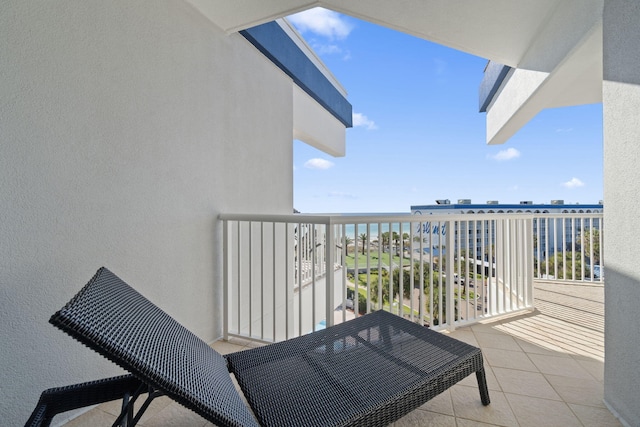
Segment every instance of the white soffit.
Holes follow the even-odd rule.
[[[235,32],[278,19],[319,5],[319,2],[314,0],[186,0],[210,20],[227,33]]]
[[[317,1],[301,0],[202,0],[186,0],[220,28],[229,33],[247,28],[317,6],[324,7],[466,52],[512,66],[517,66],[538,33],[563,0],[456,0],[409,0],[399,1],[377,0],[323,0]]]
[[[505,142],[543,109],[602,102],[602,24],[598,23],[551,73],[516,69],[506,80],[503,87],[487,110],[487,144],[501,144]]]
[[[508,65],[515,66],[519,63],[539,31],[554,11],[559,0],[490,0],[486,1],[468,0],[407,0],[403,1],[373,0],[357,0],[345,2],[341,0],[323,0],[323,6],[347,14],[458,50]]]

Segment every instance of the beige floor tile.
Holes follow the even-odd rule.
[[[225,341],[220,340],[212,344],[211,347],[219,353],[224,355],[227,354],[239,351],[246,349],[246,347],[241,345]]]
[[[207,422],[207,420],[190,410],[176,403],[172,403],[145,422],[143,427],[203,427]]]
[[[460,385],[456,385],[450,389],[453,403],[454,411],[456,417],[491,424],[503,426],[518,426],[517,421],[503,393],[499,392],[494,392],[490,393],[491,404],[486,406],[482,405],[477,388],[468,387]]]
[[[493,369],[498,382],[505,393],[509,393],[554,400],[562,400],[558,394],[543,375],[539,373],[501,368],[497,367]]]
[[[456,419],[457,423],[457,427],[490,427],[495,425],[493,424],[489,424],[476,421],[463,419],[462,418],[458,418]]]
[[[513,337],[506,334],[501,333],[497,334],[498,333],[475,332],[476,339],[482,349],[489,348],[504,350],[517,351],[522,351],[522,350]]]
[[[224,342],[237,345],[242,347],[246,347],[247,346],[251,343],[256,342],[245,338],[237,337],[233,337],[232,335],[226,342],[222,339],[221,339],[217,341],[213,344]]]
[[[604,381],[604,362],[602,361],[591,359],[587,359],[580,357],[574,357],[578,364],[590,373],[597,381],[602,382]]]
[[[141,418],[140,421],[143,425],[153,417],[159,413],[170,405],[174,405],[177,403],[170,398],[166,396],[161,396],[154,399],[149,406]]]
[[[539,370],[544,374],[563,376],[576,378],[593,379],[592,375],[576,361],[572,358],[567,358],[554,356],[531,354],[529,356],[531,360]]]
[[[456,427],[456,420],[453,416],[421,410],[420,408],[408,414],[393,424],[394,427]]]
[[[574,404],[569,403],[569,406],[583,424],[586,427],[621,427],[622,425],[620,422],[608,409]]]
[[[71,420],[65,424],[64,423],[65,427],[73,427],[96,426],[111,426],[117,417],[113,415],[96,408]]]
[[[551,385],[565,402],[583,405],[599,407],[605,407],[603,401],[603,384],[593,379],[577,378],[573,378],[564,376],[546,375],[545,376]]]
[[[479,332],[490,333],[496,333],[498,334],[503,333],[498,330],[495,329],[496,324],[494,323],[478,323],[470,326],[471,330],[475,333]]]
[[[458,427],[490,427],[496,425],[494,424],[481,423],[480,421],[466,420],[463,418],[456,418],[456,422],[458,423]]]
[[[450,336],[466,343],[474,346],[479,347],[477,340],[473,332],[468,327],[463,329],[457,329],[453,332],[449,334]]]
[[[485,360],[485,374],[486,378],[487,386],[490,391],[502,391],[498,382],[491,368]],[[471,374],[457,384],[478,388],[477,378],[475,374]]]
[[[582,427],[582,424],[565,402],[550,400],[512,394],[505,394],[513,411],[520,427],[538,427],[542,426],[549,427]]]
[[[483,348],[482,351],[484,356],[491,367],[499,367],[534,372],[538,372],[538,368],[534,365],[527,355],[527,354],[521,351],[512,351],[488,348]]]
[[[529,340],[520,338],[515,340],[524,352],[534,354],[553,355],[557,357],[572,357],[563,350],[557,347],[551,347],[548,342],[540,340],[529,338]]]
[[[120,400],[116,400],[102,403],[98,405],[98,409],[113,415],[117,417],[120,413],[122,404],[122,400],[118,399]],[[144,397],[146,398],[146,394]],[[143,397],[141,395],[141,397],[139,399]]]
[[[149,406],[145,411],[140,420],[140,423],[143,424],[173,402],[169,397],[161,396],[152,400]],[[100,404],[98,408],[117,417],[120,415],[122,402],[120,399],[115,401],[107,402]],[[143,394],[137,400],[134,409],[134,415],[144,402],[148,394]]]
[[[453,406],[451,398],[450,392],[451,391],[447,390],[442,393],[421,406],[420,410],[438,413],[452,416],[454,415]]]

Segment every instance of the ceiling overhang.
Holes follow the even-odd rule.
[[[602,71],[602,52],[601,25],[604,0],[455,0],[405,0],[393,2],[386,0],[268,0],[237,0],[233,2],[226,0],[186,0],[226,33],[235,32],[315,7],[322,7],[413,35],[420,38],[500,63],[519,70],[530,71],[538,85],[530,90],[530,98],[499,119],[506,122],[488,140],[494,143],[503,142],[543,108],[599,101],[601,97]],[[499,90],[495,95],[496,100],[502,95]],[[519,73],[525,80],[529,77]]]
[[[584,15],[594,9],[601,8],[602,0],[492,0],[480,2],[476,0],[405,0],[400,3],[383,0],[365,0],[345,2],[341,0],[238,0],[231,2],[227,0],[186,0],[225,32],[232,33],[315,7],[323,7],[419,37],[440,44],[514,67],[520,66],[529,51],[549,25],[562,25],[566,27],[578,27],[583,24],[571,17],[577,14]]]

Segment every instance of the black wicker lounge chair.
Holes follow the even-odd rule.
[[[113,425],[135,425],[151,400],[159,395],[166,395],[219,426],[369,426],[386,425],[398,419],[474,372],[477,377],[482,404],[489,404],[482,355],[479,349],[381,310],[295,339],[222,356],[105,268],[101,268],[84,288],[63,308],[49,319],[51,323],[128,371],[130,375],[44,391],[27,425],[32,426],[47,426],[55,414],[102,402],[123,398],[123,411]],[[229,372],[234,374],[250,406],[247,407],[232,381]],[[137,398],[149,394],[134,416],[133,405]]]

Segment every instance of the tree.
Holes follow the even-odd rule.
[[[434,291],[432,295],[432,302],[433,312],[431,313],[431,317],[433,325],[437,325],[447,322],[447,305],[446,288],[443,286],[442,288],[438,286],[439,287],[434,287]],[[454,317],[456,321],[459,317],[458,308],[458,298],[457,299],[454,294]],[[440,304],[442,304],[442,319],[440,319]],[[429,295],[427,295],[427,301],[429,301]],[[442,292],[441,299],[440,297],[441,291]],[[426,295],[426,289],[425,292]]]
[[[394,249],[393,253],[396,254],[397,249],[399,245],[400,235],[396,232],[394,231],[392,234],[392,238],[394,245]]]
[[[592,265],[600,265],[600,240],[599,229],[590,228],[583,230],[581,237],[577,240],[583,244],[582,248],[584,255],[584,257],[590,259]]]
[[[381,235],[383,248],[383,252],[386,252],[387,245],[389,245],[390,237],[390,233],[388,232],[383,232]]]
[[[365,248],[367,241],[367,237],[368,237],[366,233],[363,233],[359,235],[359,237],[362,242],[362,255],[365,255]]]
[[[348,256],[348,247],[353,241],[350,237],[346,236],[345,235],[344,241],[344,245],[345,245],[344,249],[345,253],[345,257]]]
[[[566,251],[563,258],[563,252],[557,252],[546,260],[542,262],[540,266],[541,272],[551,275],[554,275],[556,279],[578,280],[582,279],[582,252],[575,252],[575,258],[574,256],[574,252]],[[585,267],[585,275],[590,275],[589,269]],[[564,275],[566,269],[566,278]]]
[[[409,234],[405,232],[402,236],[404,249],[407,250],[411,245],[410,235]]]
[[[379,309],[385,304],[383,303],[388,303],[389,299],[388,272],[384,269],[379,269],[377,277],[371,277],[371,281],[369,284],[371,300],[377,304]],[[378,296],[380,292],[382,295],[382,301],[379,301]],[[380,284],[381,281],[381,289],[379,288]]]
[[[394,288],[394,295],[396,292],[396,290],[399,290],[400,276],[400,271],[402,271],[402,282],[403,288],[402,292],[405,299],[410,299],[412,290],[411,285],[411,273],[409,270],[402,268],[395,268],[391,276],[393,280]],[[387,289],[389,285],[389,279],[387,275],[386,282]],[[414,278],[414,287],[416,282],[417,283]]]

